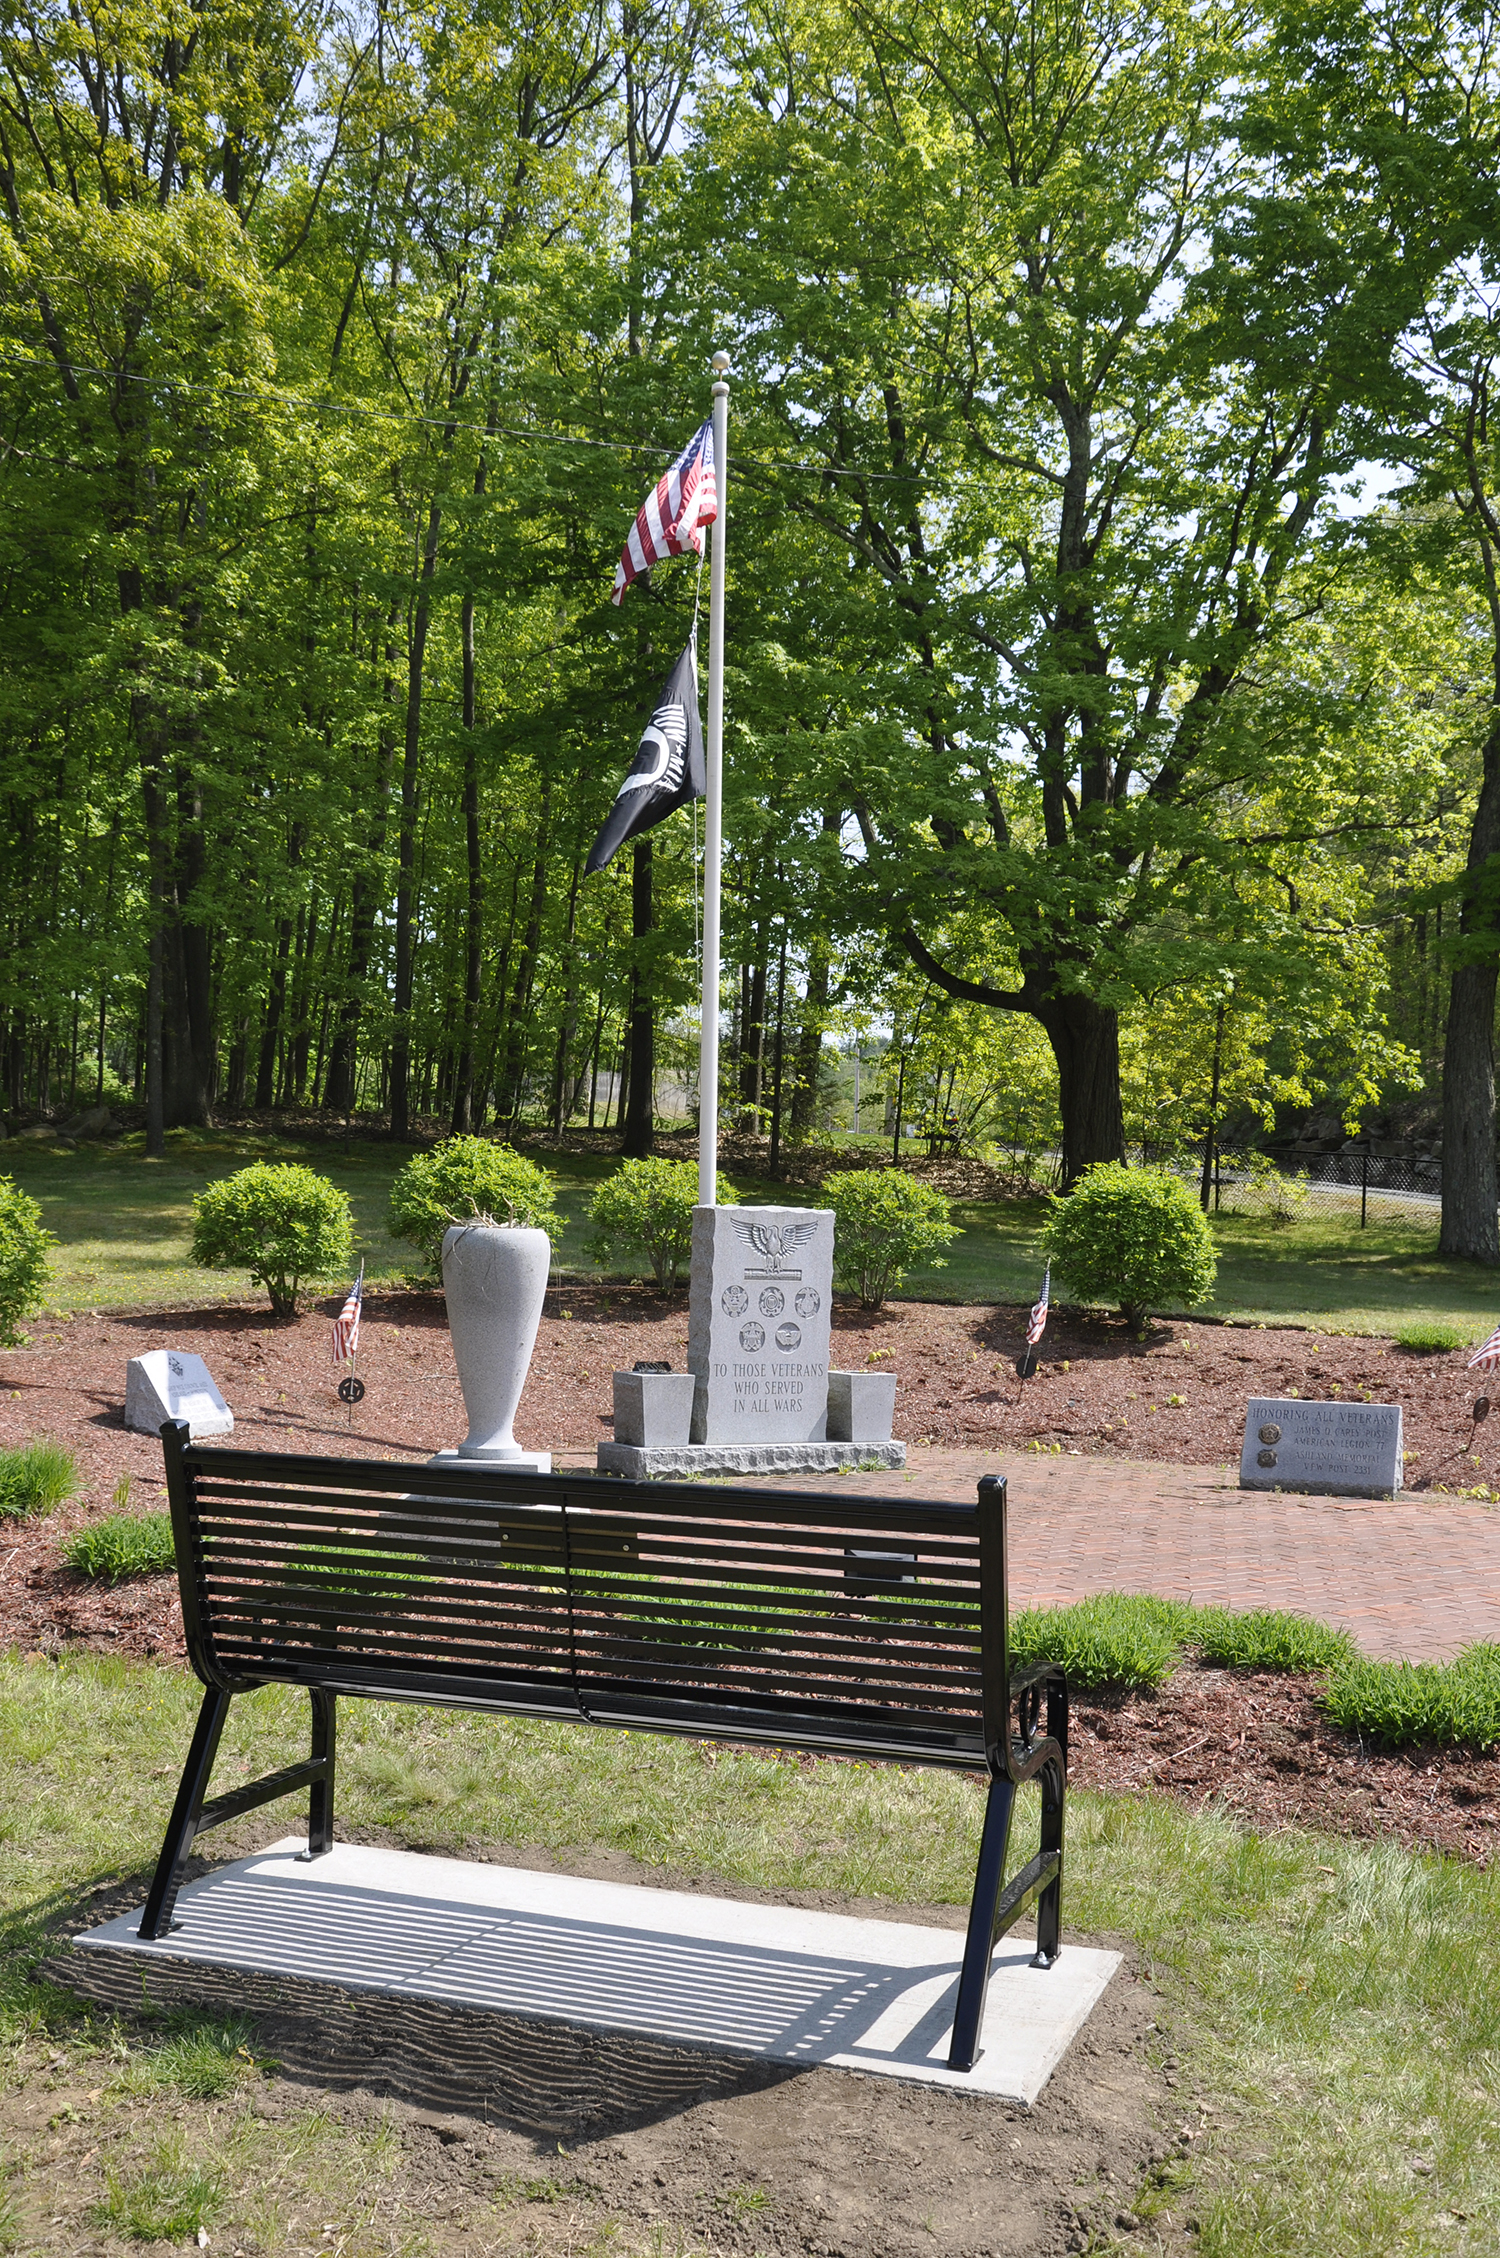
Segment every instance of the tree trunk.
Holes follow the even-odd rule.
[[[640,944],[652,933],[652,848],[649,835],[634,842],[632,874],[632,929],[637,953],[632,975],[629,1041],[629,1090],[621,1148],[623,1157],[642,1158],[650,1156],[654,1145],[654,1012],[648,977],[642,965]]]
[[[783,917],[780,946],[775,1029],[768,1171],[773,1181],[779,1175],[784,1053],[784,1020],[788,931]]]
[[[398,608],[393,602],[385,624],[385,669],[382,681],[383,716],[377,736],[374,798],[365,845],[366,863],[357,869],[353,881],[347,987],[331,1049],[323,1104],[346,1113],[353,1112],[356,1100],[358,1033],[364,998],[362,992],[372,952],[375,916],[382,891],[378,864],[385,845],[392,769],[394,761],[394,731],[390,711],[394,699],[396,651],[394,636]]]
[[[217,1045],[214,1027],[210,936],[208,928],[186,912],[207,871],[201,791],[185,763],[177,771],[178,845],[175,893],[180,940],[183,996],[187,1021],[182,1040],[183,1118],[197,1125],[209,1125],[217,1075]]]
[[[795,1076],[790,1111],[790,1136],[793,1143],[803,1142],[814,1126],[823,1037],[827,1015],[831,953],[826,934],[816,934],[810,944],[807,980],[795,1061]]]
[[[1040,1006],[1036,1015],[1050,1042],[1058,1070],[1060,1110],[1063,1126],[1063,1189],[1069,1189],[1090,1165],[1125,1160],[1119,1068],[1118,1018],[1115,1011],[1084,995],[1069,995]]]
[[[1497,980],[1495,964],[1459,965],[1452,974],[1443,1075],[1443,1136],[1440,1252],[1494,1264],[1500,1261],[1500,1233],[1497,1229],[1497,1191],[1493,1033]]]
[[[441,522],[441,508],[435,503],[430,506],[410,641],[399,834],[395,934],[394,1020],[391,1051],[390,1136],[393,1142],[406,1142],[409,1135],[409,1096],[413,983],[416,841],[419,795],[420,730],[425,656],[430,620],[431,594]]]
[[[740,1127],[751,1134],[758,1134],[762,1128],[761,1111],[764,1077],[765,1023],[770,921],[755,930],[755,958],[752,964],[742,968],[741,1017],[738,1066],[741,1104]]]
[[[514,1126],[523,1105],[530,1043],[527,1008],[535,979],[546,896],[552,781],[550,777],[543,779],[538,816],[538,827],[528,919],[515,974],[507,1026],[506,1055],[496,1116]]]
[[[573,1108],[578,1082],[576,1077],[570,1088],[567,1077],[567,1068],[576,1032],[578,996],[575,961],[576,909],[582,866],[581,855],[575,846],[568,903],[564,953],[566,983],[554,1062],[551,1114],[553,1134],[560,1137]]]
[[[151,923],[146,1013],[145,1074],[147,1111],[146,1158],[164,1158],[165,1115],[163,1078],[162,999],[163,926],[159,900],[155,905]]]
[[[1484,775],[1470,838],[1456,964],[1451,979],[1443,1073],[1443,1123],[1441,1252],[1493,1264],[1500,1262],[1500,1234],[1497,1230],[1497,1188],[1493,1036],[1500,929],[1494,890],[1500,871],[1500,716],[1493,718],[1484,750]]]
[[[169,892],[164,796],[161,788],[158,748],[154,745],[144,699],[132,697],[132,719],[140,750],[148,871],[149,924],[145,1062],[147,1120],[146,1153],[149,1158],[163,1158],[166,1121],[165,1054],[163,1031],[163,996]]]
[[[287,963],[293,932],[293,920],[284,915],[277,923],[274,957],[269,986],[268,1000],[258,1060],[255,1104],[256,1110],[268,1110],[273,1106],[276,1056],[281,1035],[286,1001]],[[287,871],[300,870],[304,826],[298,821],[292,825],[288,843]]]
[[[466,848],[465,972],[462,1035],[456,1069],[451,1124],[454,1134],[470,1133],[474,1126],[473,1081],[481,989],[484,902],[476,738],[476,693],[473,595],[464,594],[461,622],[463,725],[463,807]]]

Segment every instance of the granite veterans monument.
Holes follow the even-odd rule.
[[[823,1442],[826,1430],[834,1217],[830,1211],[777,1208],[700,1208],[694,1211],[688,1363],[697,1380],[692,1440],[754,1444]]]
[[[653,1429],[642,1413],[644,1393],[633,1375],[616,1375],[616,1407],[629,1403],[628,1422],[617,1417],[616,1441],[598,1446],[599,1469],[638,1476],[687,1472],[828,1470],[861,1464],[897,1467],[905,1464],[905,1445],[890,1439],[891,1375],[878,1401],[869,1397],[873,1433],[855,1433],[867,1400],[853,1386],[859,1375],[839,1375],[843,1436],[828,1436],[830,1335],[834,1218],[826,1209],[699,1206],[694,1211],[688,1350],[688,1369],[695,1382],[689,1442]]]

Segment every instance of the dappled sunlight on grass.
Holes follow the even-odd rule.
[[[376,1141],[319,1142],[228,1132],[170,1132],[166,1159],[147,1163],[139,1135],[67,1153],[12,1143],[0,1159],[42,1206],[45,1222],[57,1237],[51,1305],[57,1311],[256,1299],[257,1291],[242,1273],[200,1271],[187,1260],[194,1191],[254,1159],[302,1160],[348,1192],[370,1281],[400,1281],[419,1267],[415,1250],[389,1238],[384,1227],[390,1183],[408,1151]],[[1201,1314],[1267,1324],[1315,1320],[1327,1330],[1389,1332],[1398,1323],[1447,1322],[1476,1337],[1494,1322],[1494,1278],[1483,1266],[1437,1256],[1437,1224],[1374,1221],[1362,1232],[1354,1205],[1346,1213],[1304,1213],[1280,1230],[1258,1217],[1223,1213],[1211,1218],[1220,1259],[1217,1288]],[[916,1268],[909,1274],[902,1298],[1030,1305],[1041,1280],[1044,1200],[954,1204],[961,1231],[942,1268]],[[556,1264],[561,1275],[601,1277],[583,1254],[588,1196],[617,1163],[611,1154],[556,1154],[537,1149],[535,1155],[557,1178],[563,1227]],[[736,1193],[748,1202],[815,1203],[817,1193],[741,1178]]]

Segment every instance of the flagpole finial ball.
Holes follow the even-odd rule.
[[[712,356],[711,366],[720,376],[725,374],[731,369],[731,359],[728,353],[721,351]]]

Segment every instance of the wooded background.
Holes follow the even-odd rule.
[[[1065,1176],[1132,1143],[1172,1144],[1227,1115],[1328,1102],[1349,1120],[1406,1092],[1443,1092],[1444,1246],[1497,1260],[1492,1030],[1500,939],[1500,473],[1488,409],[1500,338],[1500,76],[1486,7],[1222,6],[863,0],[470,0],[367,6],[75,1],[10,9],[0,36],[0,566],[4,1097],[14,1118],[131,1094],[148,1103],[151,1138],[222,1109],[314,1107],[473,1126],[599,1120],[612,1075],[628,1148],[650,1143],[653,1069],[691,1060],[696,969],[694,823],[685,812],[586,883],[580,866],[694,613],[690,559],[607,603],[614,561],[638,503],[707,410],[710,353],[733,353],[727,758],[725,1112],[796,1138],[816,1126],[824,1038],[878,1029],[936,1107],[977,1076],[1001,1138],[1008,1106],[1057,1107]]]

